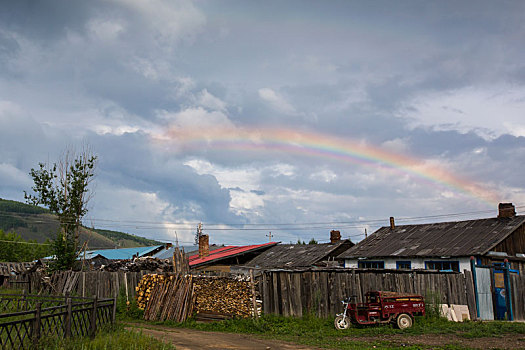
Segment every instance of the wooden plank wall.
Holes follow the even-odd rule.
[[[513,314],[515,320],[525,320],[525,276],[521,275],[511,274],[510,279],[511,292],[511,296],[513,307]]]
[[[56,272],[49,278],[48,283],[38,272],[17,276],[14,280],[19,282],[24,280],[28,283],[19,283],[13,284],[10,286],[28,290],[32,294],[43,293],[59,294],[63,295],[67,292],[73,295],[79,296],[105,298],[110,298],[118,296],[120,289],[125,290],[126,282],[128,286],[127,290],[129,299],[133,298],[135,294],[135,289],[142,276],[150,272],[145,271],[137,272],[126,272],[122,271],[114,272],[95,271],[87,272],[82,272],[67,271],[63,272]]]
[[[415,293],[425,295],[429,292],[433,292],[440,297],[442,303],[468,305],[472,316],[476,315],[474,298],[467,295],[467,291],[473,290],[473,286],[467,286],[469,281],[464,274],[426,273],[408,273],[348,271],[264,271],[259,278],[258,289],[263,301],[263,313],[278,314],[286,316],[301,316],[309,313],[313,313],[321,317],[330,317],[341,312],[341,301],[346,297],[356,295],[358,302],[363,302],[365,292],[373,290],[379,290]]]

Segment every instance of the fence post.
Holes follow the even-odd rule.
[[[253,316],[253,318],[258,318],[258,313],[256,299],[255,281],[254,278],[253,269],[250,269],[249,272],[250,278],[250,282],[252,298]]]
[[[513,316],[512,296],[512,292],[510,284],[510,265],[507,258],[504,261],[504,274],[505,294],[506,292],[505,297],[507,309],[507,317],[509,321],[513,321],[514,317]]]
[[[20,302],[19,300],[18,310],[20,310],[27,311],[29,308],[27,304],[28,302],[26,299],[26,297],[27,293],[25,289],[23,289],[22,293],[22,297]],[[20,304],[21,301],[21,306]]]
[[[90,325],[90,335],[92,338],[95,337],[97,327],[96,326],[97,310],[98,302],[98,298],[96,295],[93,301],[93,308],[91,316]]]
[[[41,325],[41,307],[42,303],[38,302],[36,305],[35,310],[35,318],[33,322],[32,333],[32,339],[34,347],[35,348],[37,348],[40,337]]]
[[[112,317],[112,321],[113,325],[115,323],[116,315],[117,302],[117,298],[115,298],[117,297],[113,298],[113,304]]]
[[[64,317],[64,336],[67,338],[71,337],[71,333],[72,313],[72,300],[70,296],[69,298],[69,293],[66,293],[67,298],[66,299],[66,314]]]

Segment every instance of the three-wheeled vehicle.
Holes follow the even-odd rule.
[[[357,304],[355,295],[342,301],[344,307],[344,311],[336,316],[334,323],[337,329],[347,329],[352,324],[370,325],[384,323],[390,323],[395,325],[402,330],[411,327],[414,321],[414,316],[425,315],[425,304],[424,299],[421,295],[401,293],[385,291],[371,291],[365,294],[366,302]]]

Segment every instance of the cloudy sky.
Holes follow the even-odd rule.
[[[99,157],[93,200],[85,224],[129,232],[165,241],[192,242],[196,224],[202,222],[213,243],[241,244],[265,242],[270,230],[276,241],[327,240],[331,228],[356,241],[388,222],[390,215],[399,223],[425,222],[494,216],[498,202],[511,201],[519,207],[525,205],[525,3],[521,1],[311,1],[171,1],[151,0],[71,1],[18,1],[0,1],[0,197],[23,201],[23,192],[32,186],[29,170],[40,162],[55,162],[65,149],[88,143]]]

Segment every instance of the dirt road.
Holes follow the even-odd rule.
[[[248,334],[223,333],[219,332],[207,332],[190,329],[180,328],[173,328],[156,325],[132,324],[127,324],[126,330],[142,331],[142,333],[156,338],[164,342],[172,344],[179,350],[193,350],[197,349],[216,350],[227,349],[250,350],[273,350],[277,349],[292,350],[308,350],[317,348],[308,347],[295,344],[272,340],[260,339]]]
[[[165,342],[175,345],[178,350],[188,350],[202,349],[213,350],[217,349],[260,350],[273,350],[277,349],[290,350],[304,350],[317,348],[269,339],[261,339],[249,334],[243,334],[201,331],[183,328],[174,328],[163,326],[134,323],[127,325],[126,329],[130,330],[139,331]],[[340,340],[351,342],[358,342],[362,344],[370,344],[370,348],[379,341],[389,343],[392,347],[419,346],[423,349],[442,348],[446,346],[456,346],[475,349],[525,349],[525,336],[521,334],[507,334],[501,337],[464,338],[454,334],[433,334],[411,335],[397,334],[393,335],[380,335],[372,337],[345,337]]]

